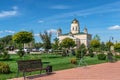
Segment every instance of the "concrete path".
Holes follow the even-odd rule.
[[[62,70],[53,72],[53,74],[48,75],[42,74],[44,75],[36,75],[27,77],[27,79],[25,80],[120,80],[120,61],[113,63],[106,63],[94,65],[89,66],[85,67],[78,67],[70,69]],[[22,76],[21,78],[16,78],[10,80],[24,80]]]

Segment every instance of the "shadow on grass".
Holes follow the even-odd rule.
[[[49,56],[51,55],[47,55],[45,56],[40,57],[43,58],[61,58],[63,56],[57,55],[53,55]]]
[[[15,61],[17,59],[0,59],[0,61]]]

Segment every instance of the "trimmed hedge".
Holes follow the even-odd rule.
[[[100,54],[97,55],[97,56],[99,60],[106,60],[106,55],[102,53]]]
[[[77,59],[76,58],[72,58],[71,61],[72,64],[77,64]]]
[[[6,74],[10,73],[10,69],[9,65],[2,62],[0,62],[0,74]]]

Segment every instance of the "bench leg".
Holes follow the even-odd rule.
[[[40,75],[42,72],[42,70],[40,70]]]
[[[49,74],[52,72],[52,66],[48,65],[46,69],[46,73]]]
[[[23,72],[23,74],[24,80],[25,80],[25,72]]]
[[[19,71],[18,69],[16,77],[20,76],[19,75]]]

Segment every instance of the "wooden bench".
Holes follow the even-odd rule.
[[[17,76],[18,78],[19,72],[23,72],[24,80],[25,78],[25,73],[28,72],[36,71],[40,71],[40,75],[42,70],[46,70],[46,72],[47,74],[51,72],[52,72],[52,66],[48,66],[44,68],[43,67],[43,62],[42,64],[41,59],[37,60],[21,60],[17,61],[18,67],[18,71]],[[51,71],[50,69],[51,67]]]

